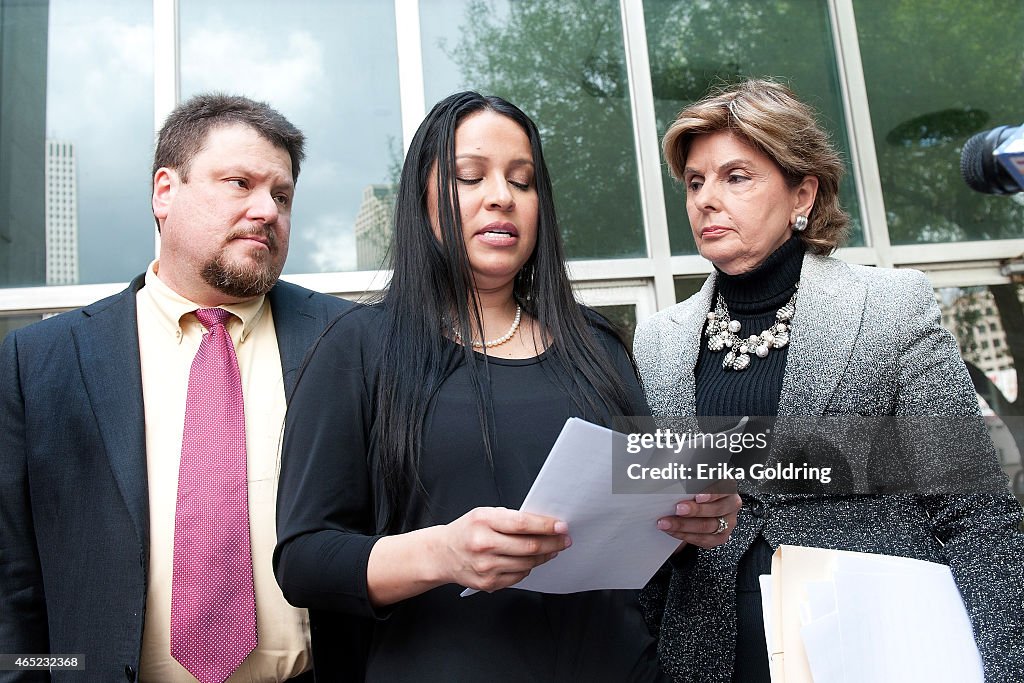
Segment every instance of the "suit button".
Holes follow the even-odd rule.
[[[136,679],[136,671],[134,667],[128,664],[126,664],[124,668],[126,679],[129,683],[133,683]]]
[[[753,517],[757,518],[761,518],[765,517],[765,511],[763,503],[755,500],[751,503],[750,508],[750,513]]]

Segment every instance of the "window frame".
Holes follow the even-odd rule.
[[[656,124],[643,0],[619,0],[645,238],[646,257],[571,261],[568,270],[581,300],[594,305],[635,304],[638,322],[675,303],[674,278],[709,274],[713,267],[699,255],[672,255],[661,178],[660,132]],[[865,227],[865,246],[840,249],[836,256],[849,262],[886,267],[912,267],[926,271],[934,287],[989,285],[1011,281],[1001,270],[1009,255],[1024,255],[1024,239],[905,245],[892,245],[890,241],[852,0],[827,0],[857,191]],[[394,0],[404,151],[425,113],[419,0]],[[179,0],[153,0],[154,134],[180,98],[180,43]],[[0,316],[35,314],[73,309],[123,289],[126,282],[79,285],[44,286],[0,289]],[[327,293],[357,299],[383,288],[391,274],[386,271],[352,271],[285,275],[283,279]],[[159,254],[159,236],[154,227],[154,255]]]

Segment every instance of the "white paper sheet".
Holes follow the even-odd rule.
[[[981,659],[974,641],[972,628],[958,590],[947,567],[936,565],[945,572],[926,570],[916,574],[851,572],[845,570],[841,559],[834,576],[843,660],[847,663],[847,680],[880,681],[929,681],[946,680],[962,683],[982,683],[984,679]]]
[[[773,583],[771,575],[759,575],[759,583],[761,591],[762,610],[766,642],[769,646],[769,670],[771,683],[784,683],[781,667],[781,662],[772,657],[770,644],[775,643],[773,613]]]
[[[766,635],[784,628],[779,622],[799,618],[799,642],[784,642],[785,655],[806,655],[807,671],[793,677],[798,682],[831,683],[892,682],[907,683],[941,681],[980,683],[984,680],[981,660],[973,636],[971,623],[949,568],[942,564],[877,554],[782,546],[773,559],[773,581],[762,580],[762,591],[788,575],[790,590],[784,595],[768,593],[764,600]],[[786,609],[776,613],[781,598]]]
[[[641,589],[678,546],[680,542],[655,527],[659,518],[674,514],[677,502],[695,497],[681,492],[653,493],[613,493],[613,439],[625,439],[624,435],[577,418],[569,418],[520,509],[524,511],[554,517],[567,522],[573,545],[559,554],[555,559],[533,569],[531,574],[512,588],[559,594],[606,589]],[[675,456],[681,463],[686,459],[686,452]],[[466,596],[477,592],[467,588],[461,595]],[[624,440],[617,448],[624,453]]]
[[[801,610],[803,624],[811,623],[836,611],[836,599],[833,581],[805,581],[803,586],[807,599],[805,605],[806,609]]]
[[[838,613],[834,611],[800,627],[800,631],[814,683],[845,683],[859,679],[849,679],[845,678],[841,646],[841,630]]]

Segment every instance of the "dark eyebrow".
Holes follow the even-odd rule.
[[[734,158],[723,163],[716,169],[720,174],[724,171],[738,167],[745,167],[752,164],[751,160],[743,158]],[[702,175],[701,172],[691,167],[686,167],[684,170],[684,174],[691,173],[698,175]]]
[[[745,167],[749,166],[753,163],[750,159],[742,158],[736,158],[727,161],[720,165],[717,170],[721,173],[723,171],[738,167]]]
[[[267,178],[269,174],[258,173],[248,167],[235,164],[229,164],[220,173],[222,175],[231,177],[240,176],[248,178],[253,177],[257,177],[262,180]],[[293,179],[289,176],[279,183],[274,183],[271,188],[278,191],[284,190],[290,192],[294,192],[295,186]]]
[[[461,160],[490,161],[489,157],[483,155],[469,154],[456,155],[456,161]],[[534,166],[533,160],[529,158],[519,158],[517,159],[513,159],[510,164],[513,167],[526,166],[524,165]]]

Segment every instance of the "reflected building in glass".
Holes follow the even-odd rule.
[[[391,223],[395,200],[395,188],[389,184],[373,184],[364,188],[361,205],[354,221],[354,229],[357,257],[357,270],[374,270],[380,268],[387,268],[389,264],[385,262],[391,235]]]
[[[1014,366],[1011,347],[1000,310],[990,288],[984,287],[944,288],[936,291],[936,297],[942,311],[943,325],[956,336],[964,361],[977,367],[1004,396],[1008,401],[1015,401],[1018,393],[1018,374]],[[1017,302],[1024,305],[1021,299],[1024,288],[1017,288]]]
[[[78,229],[77,178],[74,145],[68,141],[46,140],[46,208],[45,221],[46,243],[46,285],[76,284],[78,280]]]

